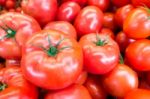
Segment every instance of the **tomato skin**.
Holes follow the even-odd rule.
[[[116,38],[115,39],[119,46],[120,50],[120,51],[124,53],[129,44],[130,44],[136,40],[128,38],[124,32],[122,31],[120,31],[116,36]]]
[[[113,4],[117,7],[121,7],[130,3],[132,1],[128,0],[111,0]]]
[[[150,7],[150,3],[149,0],[131,0],[132,4],[137,7],[140,6],[145,6]]]
[[[89,93],[88,91],[84,86],[80,85],[73,85],[64,89],[52,92],[50,92],[46,95],[44,99],[92,99],[92,98]]]
[[[127,48],[125,53],[125,57],[126,57],[129,63],[129,65],[130,63],[132,67],[133,65],[133,68],[139,71],[149,71],[150,69],[150,60],[149,62],[150,56],[149,58],[150,54],[150,49],[149,51],[150,45],[150,40],[144,39],[140,40],[138,40],[130,44]]]
[[[75,20],[74,25],[77,31],[79,37],[83,36],[83,35],[91,33],[100,31],[102,27],[103,15],[103,13],[98,7],[94,6],[86,6],[86,7],[82,9],[78,15]]]
[[[15,6],[15,0],[6,0],[5,5],[6,8],[9,9],[16,7]]]
[[[83,7],[87,4],[87,0],[62,0],[63,2],[72,1],[77,3],[82,7]]]
[[[133,90],[126,95],[124,99],[149,99],[150,97],[150,90],[144,89],[137,89]]]
[[[80,40],[79,39],[79,44],[80,44],[83,50],[84,59],[84,63],[85,69],[89,72],[93,74],[103,74],[107,73],[113,69],[118,63],[119,59],[119,48],[117,44],[110,36],[106,36],[105,34],[98,34],[93,33],[89,34],[82,36]],[[102,46],[98,46],[94,43],[97,43],[97,38],[98,38],[102,41],[103,41],[107,42],[108,43]]]
[[[104,13],[103,27],[111,29],[113,32],[116,28],[116,25],[114,17],[114,14],[110,12],[108,12]]]
[[[23,58],[22,56],[21,64],[22,70],[26,79],[27,79],[34,84],[42,88],[55,90],[56,89],[61,89],[67,87],[75,82],[82,70],[83,64],[83,59],[82,50],[81,48],[75,39],[67,37],[68,36],[62,35],[64,34],[59,31],[53,30],[43,30],[34,35],[28,40],[23,49],[22,53],[24,53]],[[56,49],[59,51],[56,54],[55,52],[55,56],[52,56],[52,54],[48,54],[48,50],[50,49],[52,45],[55,46],[57,45]],[[64,47],[68,47],[69,48],[64,48]],[[56,44],[60,43],[59,44],[59,45]]]
[[[3,5],[1,6],[5,5],[6,0],[0,0],[0,5]]]
[[[150,36],[150,26],[149,22],[150,24],[149,15],[150,15],[148,11],[147,12],[147,8],[144,8],[140,7],[142,8],[137,8],[133,10],[130,12],[129,13],[125,20],[124,21],[123,26],[123,30],[129,38],[138,39],[146,38],[146,37]]]
[[[64,21],[73,22],[79,12],[80,12],[81,8],[79,4],[75,2],[71,1],[67,1],[69,2],[65,2],[58,8],[57,15],[57,20]]]
[[[102,86],[102,85],[99,80],[99,77],[98,77],[94,75],[89,75],[84,85],[85,85],[91,95],[93,99],[107,99],[107,95],[103,87]]]
[[[0,94],[0,99],[21,99],[23,97],[29,99],[38,99],[38,93],[37,88],[26,80],[23,76],[20,68],[18,67],[7,67],[0,70],[0,82],[3,83],[7,84],[8,86],[8,87],[1,91]]]
[[[113,32],[108,28],[102,28],[100,32],[98,33],[103,34],[105,34],[103,35],[110,36],[113,40],[115,37],[115,36]]]
[[[12,66],[16,66],[20,67],[20,60],[12,60],[10,59],[9,61],[9,59],[5,61],[5,66],[7,67]]]
[[[122,98],[130,91],[134,89],[138,88],[138,77],[135,71],[134,71],[129,67],[126,65],[122,64],[118,64],[112,71],[105,75],[104,76],[103,81],[102,81],[105,88],[107,92],[114,96]]]
[[[123,27],[123,23],[129,12],[134,9],[133,5],[129,4],[127,5],[126,5],[122,7],[118,8],[114,16],[115,17],[115,21],[118,26],[122,28]]]
[[[13,12],[7,12],[9,13],[2,14],[0,17],[0,26],[2,26],[0,29],[0,39],[1,37],[0,44],[0,57],[4,58],[5,59],[20,59],[21,57],[21,49],[22,45],[24,45],[26,41],[30,36],[34,34],[38,31],[42,29],[40,27],[36,20],[31,17],[27,15]],[[9,28],[13,28],[11,29],[16,32],[14,36],[15,37],[5,38],[3,37],[7,35],[10,33],[8,33],[3,29],[1,28],[3,27],[6,28],[6,24]]]
[[[88,0],[88,5],[93,5],[99,7],[102,11],[106,11],[108,9],[110,2],[109,0]]]
[[[80,84],[80,85],[84,84],[88,76],[88,75],[87,71],[83,70],[82,71],[78,77],[75,83],[76,84]]]
[[[22,9],[24,12],[25,13],[33,17],[39,22],[41,26],[43,26],[49,22],[54,20],[56,15],[57,9],[57,0],[22,0],[21,5]],[[37,7],[34,6],[36,5]]]
[[[65,34],[70,37],[77,39],[77,33],[73,25],[68,22],[64,21],[53,21],[55,22],[51,22],[47,24],[44,28],[45,29],[52,29],[63,32]]]

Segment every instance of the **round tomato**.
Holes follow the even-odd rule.
[[[18,67],[7,67],[0,70],[0,99],[20,99],[24,98],[29,99],[38,99],[38,91],[36,87],[30,83],[23,77],[21,69]]]
[[[122,97],[122,98],[130,91],[134,89],[138,88],[138,77],[135,71],[134,71],[129,67],[126,65],[122,64],[118,64],[112,71],[105,75],[104,74],[103,81],[102,80],[104,87],[107,91],[109,93],[114,96],[118,97]]]
[[[68,22],[64,21],[53,21],[55,22],[51,22],[47,24],[44,28],[44,29],[48,29],[46,30],[51,29],[52,29],[63,32],[65,34],[70,37],[77,39],[77,34],[75,29],[73,25]]]
[[[140,40],[138,40],[130,44],[127,48],[125,52],[125,56],[127,59],[129,63],[130,65],[131,63],[131,66],[137,70],[142,71],[150,71],[150,49],[149,51],[150,47],[150,40],[144,39]]]
[[[123,30],[129,38],[137,39],[148,38],[146,37],[150,36],[150,14],[148,8],[140,7],[141,8],[137,8],[133,10],[130,12],[129,13],[125,19],[123,25]]]
[[[0,15],[0,57],[7,59],[20,59],[21,57],[21,49],[22,45],[24,45],[26,41],[30,36],[34,34],[38,31],[42,29],[40,27],[36,20],[31,17],[27,15],[13,12],[10,12],[5,14]]]
[[[35,18],[41,25],[42,26],[43,26],[49,22],[54,20],[56,15],[57,9],[57,0],[22,0],[22,1],[21,5],[24,12],[25,13]]]
[[[82,9],[78,15],[75,20],[74,25],[77,31],[79,37],[84,36],[82,35],[88,34],[93,32],[97,32],[101,30],[102,26],[103,17],[103,13],[98,7],[94,6],[86,6],[86,7]]]
[[[58,8],[57,15],[57,20],[65,21],[72,22],[73,22],[79,12],[80,12],[81,8],[79,4],[75,2],[71,1],[67,1],[69,2],[65,2]]]
[[[81,48],[75,39],[69,37],[64,35],[59,31],[53,30],[45,30],[38,32],[38,33],[30,38],[25,45],[22,52],[24,53],[21,61],[21,65],[23,73],[27,80],[40,87],[47,89],[61,89],[66,87],[72,84],[76,81],[80,74],[82,70],[83,64],[83,59],[82,50]]]
[[[119,59],[119,48],[117,44],[110,36],[106,36],[105,34],[100,34],[93,33],[85,35],[82,37],[81,38],[79,42],[83,50],[84,65],[86,70],[91,73],[94,74],[103,74],[107,73],[113,69],[118,63]]]

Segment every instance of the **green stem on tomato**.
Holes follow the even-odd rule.
[[[121,54],[120,53],[120,58],[119,62],[120,64],[124,64],[124,60]]]
[[[6,89],[7,88],[7,84],[1,83],[0,84],[0,91],[2,91]]]

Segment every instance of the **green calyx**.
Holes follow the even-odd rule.
[[[7,85],[3,83],[0,83],[0,91],[2,91],[6,89],[7,87]]]
[[[58,49],[56,47],[52,46],[47,50],[47,54],[50,56],[54,56],[58,53]]]
[[[98,40],[98,41],[94,43],[98,46],[103,46],[107,44],[105,40]]]

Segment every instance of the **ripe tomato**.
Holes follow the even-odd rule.
[[[76,84],[82,84],[80,85],[84,84],[88,76],[88,75],[87,71],[83,70],[82,71],[78,77],[75,83]]]
[[[150,1],[148,0],[131,0],[133,5],[137,7],[140,6],[145,6],[150,7]]]
[[[6,0],[0,0],[0,5],[3,6],[5,5]]]
[[[110,36],[107,36],[103,34],[90,33],[92,34],[88,34],[82,37],[81,38],[79,42],[83,50],[84,59],[84,63],[85,69],[89,72],[93,74],[103,74],[107,73],[113,69],[118,63],[119,59],[119,48],[117,44]]]
[[[130,65],[131,63],[131,66],[137,70],[142,71],[149,71],[150,69],[150,49],[149,51],[150,47],[150,40],[144,39],[140,40],[138,40],[130,44],[127,48],[125,53],[125,57],[126,57],[129,63]]]
[[[149,18],[150,14],[148,10],[148,8],[140,7],[141,8],[137,8],[133,10],[130,12],[129,13],[124,21],[123,26],[123,30],[129,38],[138,39],[146,38],[146,37],[150,36],[150,20]]]
[[[5,62],[5,66],[7,67],[12,66],[16,66],[20,67],[20,60],[7,59]]]
[[[120,31],[116,36],[116,38],[115,39],[119,46],[120,50],[120,51],[124,53],[129,44],[135,41],[135,40],[127,37],[126,34],[122,31]]]
[[[5,5],[6,8],[9,9],[16,7],[15,6],[15,0],[6,0]]]
[[[115,37],[115,36],[113,32],[108,28],[102,28],[100,32],[98,33],[103,34],[105,34],[103,35],[110,36],[113,40]]]
[[[50,92],[46,95],[44,99],[92,99],[92,98],[89,93],[88,91],[84,86],[80,85],[73,85],[71,86],[61,90]]]
[[[67,1],[69,2],[65,2],[58,8],[57,15],[57,20],[65,21],[72,22],[73,22],[77,15],[81,9],[80,5],[78,3],[71,1]]]
[[[64,21],[53,21],[55,22],[51,22],[47,24],[44,28],[45,29],[52,29],[63,32],[65,34],[70,37],[77,39],[77,34],[75,29],[73,25],[68,22]]]
[[[104,13],[103,27],[111,29],[113,32],[116,28],[116,26],[114,18],[114,14],[110,12],[108,12]]]
[[[108,9],[110,2],[110,0],[88,0],[88,5],[93,5],[99,7],[102,11],[106,11]]]
[[[124,99],[149,99],[150,97],[150,90],[144,89],[137,89],[133,90],[126,95]]]
[[[129,12],[134,9],[133,5],[129,4],[127,5],[126,5],[117,9],[114,17],[115,19],[116,24],[122,28],[123,27],[123,23]]]
[[[126,5],[130,3],[132,1],[128,0],[111,0],[114,6],[115,5],[117,7],[121,7]]]
[[[72,1],[77,3],[82,7],[86,5],[87,4],[87,0],[62,0],[63,2]]]
[[[25,45],[23,49],[23,52],[24,54],[21,61],[21,65],[24,75],[29,81],[38,86],[47,89],[61,89],[66,87],[72,84],[76,81],[80,74],[82,70],[83,64],[83,59],[82,50],[76,40],[72,38],[70,38],[64,35],[59,31],[53,30],[43,30],[38,33],[30,38]]]
[[[97,32],[101,30],[102,26],[103,17],[103,13],[98,7],[92,6],[86,6],[86,7],[82,9],[78,15],[75,20],[74,25],[77,31],[79,37],[84,36],[82,35],[88,34],[93,32]]]
[[[102,85],[99,80],[99,77],[98,77],[94,75],[89,75],[84,85],[85,85],[92,97],[94,99],[108,99],[106,98],[107,96],[107,95],[103,87],[102,86]]]
[[[49,22],[54,20],[55,18],[55,17],[57,10],[57,0],[22,0],[22,1],[21,5],[24,12],[25,13],[35,18],[41,25],[42,26],[43,26]]]
[[[134,71],[129,67],[126,65],[122,64],[118,64],[112,71],[105,75],[104,76],[103,81],[102,81],[104,86],[108,93],[109,93],[114,96],[118,97],[122,97],[122,98],[130,91],[134,89],[138,88],[138,77],[135,71]]]
[[[23,77],[21,69],[18,67],[6,67],[8,68],[4,68],[0,70],[0,99],[20,99],[24,98],[29,99],[38,99],[38,92],[36,87],[30,83]]]
[[[4,14],[0,16],[0,57],[7,59],[20,59],[21,57],[21,49],[22,45],[24,45],[26,41],[30,36],[34,34],[38,31],[42,29],[40,27],[36,20],[31,17],[27,15],[13,12],[9,12],[9,13]]]

